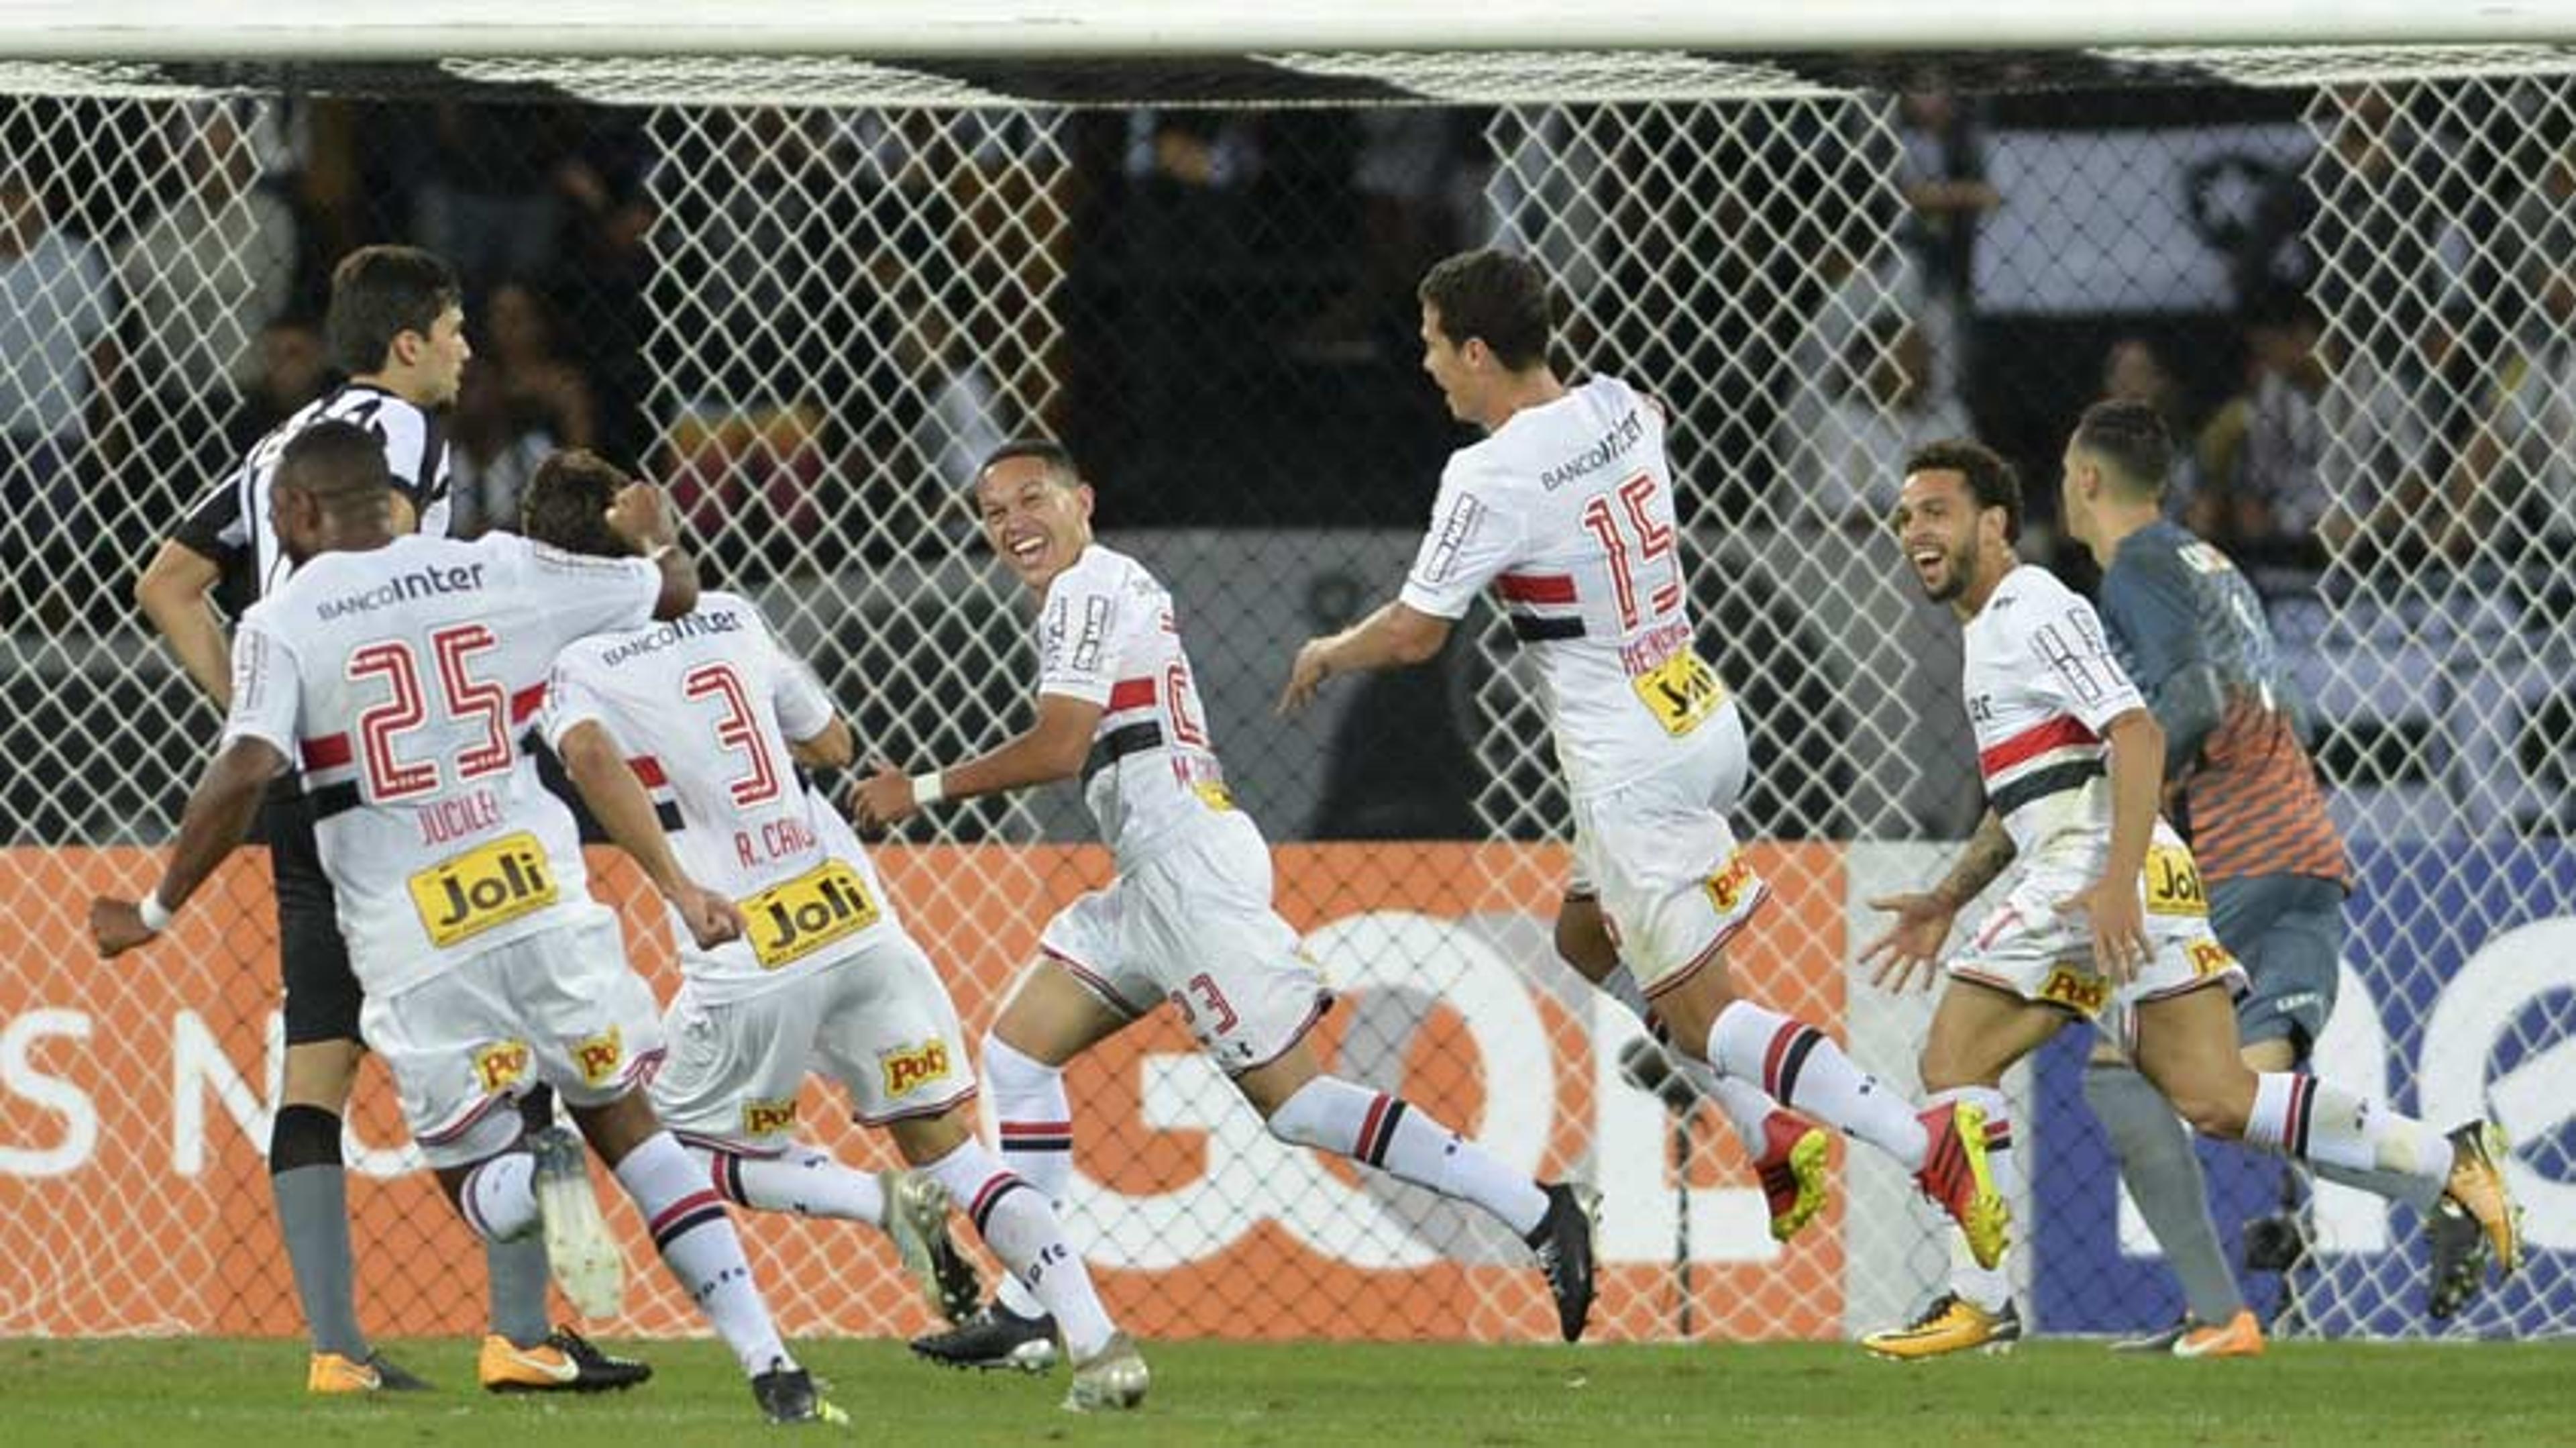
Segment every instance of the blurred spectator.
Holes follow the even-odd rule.
[[[238,392],[254,383],[260,366],[253,338],[285,304],[295,275],[297,226],[288,201],[261,183],[259,158],[229,104],[201,103],[174,109],[169,121],[182,187],[118,254],[119,281],[134,325],[129,341],[141,387],[165,399]]]
[[[1975,248],[1986,215],[2002,203],[1999,193],[1987,180],[1983,142],[1970,103],[1951,90],[1930,87],[1911,90],[1900,97],[1896,120],[1901,154],[1896,182],[1908,208],[1896,233],[1924,294],[1910,314],[1924,331],[1936,373],[1932,383],[1944,394],[1955,394],[1972,363]]]
[[[448,426],[451,470],[451,533],[467,539],[489,531],[516,531],[521,497],[540,463],[556,448],[556,440],[543,426],[512,406],[499,374],[479,361],[468,364]]]
[[[224,429],[228,457],[246,456],[256,442],[303,405],[320,395],[330,380],[330,362],[320,324],[309,316],[293,314],[275,319],[261,329],[254,351],[256,366],[253,377]]]
[[[2291,299],[2261,328],[2257,368],[2243,444],[2225,488],[2213,541],[2242,561],[2313,565],[2322,562],[2322,546],[2316,531],[2331,502],[2322,471],[2327,438],[2319,405],[2328,380],[2319,349],[2323,319],[2302,299]]]
[[[2379,346],[2352,346],[2340,333],[2328,335],[2322,353],[2332,381],[2319,405],[2334,496],[2317,529],[2326,551],[2334,559],[2361,569],[2382,558],[2418,558],[2441,539],[2438,515],[2429,506],[2435,480],[2446,471],[2447,417],[2458,410],[2451,385],[2462,349],[2455,317],[2405,302],[2391,310],[2386,348],[2395,355],[2382,359]]]
[[[2555,560],[2576,540],[2576,254],[2545,257],[2535,252],[2522,270],[2526,283],[2535,287],[2544,327],[2530,329],[2502,361],[2477,423],[2448,484],[2453,523],[2444,545],[2454,556],[2514,559],[2529,549]]]
[[[44,519],[50,531],[71,524],[79,502],[72,472],[89,433],[88,410],[116,372],[118,354],[111,331],[112,297],[108,268],[97,246],[52,225],[44,198],[20,168],[21,157],[0,158],[0,519]]]
[[[1430,263],[1464,246],[1468,219],[1481,204],[1480,175],[1466,163],[1466,113],[1437,108],[1386,108],[1361,111],[1356,118],[1360,138],[1350,179],[1359,201],[1358,271],[1350,286],[1291,338],[1290,351],[1305,360],[1329,363],[1375,361],[1393,351],[1407,352],[1418,322],[1414,288]]]
[[[1248,184],[1263,168],[1255,119],[1248,113],[1140,108],[1129,113],[1125,171],[1132,180],[1167,183],[1183,189],[1234,189]]]
[[[502,280],[545,276],[556,258],[568,201],[605,190],[576,150],[579,114],[561,106],[444,101],[430,107],[426,167],[413,192],[412,241],[444,256],[457,270],[469,297],[483,295]]]
[[[596,439],[593,399],[586,378],[558,354],[551,309],[545,299],[529,285],[507,281],[490,291],[476,358],[468,370],[492,377],[503,403],[522,430],[541,431],[564,447],[592,447]]]
[[[1922,327],[1884,319],[1852,340],[1847,363],[1853,384],[1823,410],[1803,436],[1792,435],[1775,442],[1775,456],[1786,462],[1788,490],[1775,506],[1775,515],[1796,523],[1833,522],[1864,529],[1877,527],[1896,502],[1902,461],[1912,448],[1936,439],[1973,436],[1973,425],[1958,398],[1935,390],[1930,342]],[[1784,427],[1799,428],[1794,420],[1784,419]]]

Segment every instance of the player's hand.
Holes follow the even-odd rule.
[[[677,541],[677,524],[664,490],[653,484],[635,481],[620,489],[604,515],[611,530],[643,552]]]
[[[1290,676],[1276,707],[1278,717],[1293,717],[1311,704],[1323,681],[1330,676],[1328,639],[1314,637],[1300,647],[1293,662]]]
[[[90,932],[102,958],[109,959],[146,943],[157,934],[144,926],[137,902],[101,896],[92,898],[89,913]]]
[[[883,830],[899,823],[918,811],[911,779],[889,763],[877,761],[873,772],[852,789],[852,807],[855,820],[862,829]]]
[[[671,902],[679,912],[696,944],[703,949],[711,949],[743,936],[747,926],[735,902],[723,895],[704,888],[691,881],[683,881],[671,897]]]
[[[2146,966],[2151,957],[2139,887],[2134,879],[2122,883],[2105,877],[2078,894],[2060,900],[2055,908],[2062,917],[2081,913],[2089,917],[2096,967],[2115,984],[2129,984]]]
[[[1895,915],[1888,929],[1862,949],[1859,963],[1872,967],[1871,984],[1898,993],[1910,988],[1919,969],[1926,984],[1936,979],[1940,956],[1956,917],[1956,909],[1928,892],[1913,892],[1868,899],[1870,908]]]

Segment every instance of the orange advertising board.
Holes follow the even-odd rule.
[[[114,963],[86,947],[85,902],[102,888],[131,893],[158,875],[155,855],[140,850],[7,850],[19,934],[0,980],[0,1334],[155,1331],[291,1335],[299,1330],[262,1162],[279,1047],[274,931],[264,857],[243,851],[211,883],[165,940]],[[1829,1337],[1841,1332],[1843,1248],[1838,1216],[1782,1252],[1760,1235],[1759,1197],[1732,1136],[1711,1118],[1676,1157],[1663,1108],[1615,1083],[1606,1058],[1635,1026],[1552,958],[1548,935],[1566,865],[1559,846],[1438,844],[1300,844],[1275,850],[1279,902],[1341,998],[1315,1039],[1341,1073],[1392,1090],[1538,1176],[1592,1179],[1608,1191],[1599,1336]],[[1165,1011],[1110,1040],[1067,1073],[1077,1134],[1070,1218],[1114,1313],[1145,1336],[1539,1339],[1553,1332],[1546,1296],[1520,1245],[1480,1215],[1268,1138]],[[1108,877],[1108,853],[1087,845],[882,848],[876,855],[895,907],[945,971],[971,1043],[978,1040],[1052,910]],[[371,1062],[352,1115],[351,1185],[364,1322],[384,1335],[479,1332],[485,1314],[479,1247],[407,1156],[389,1085]],[[736,1214],[773,1306],[791,1335],[912,1333],[931,1325],[873,1230],[846,1223]],[[1844,885],[1837,847],[1757,847],[1749,856],[1775,897],[1732,953],[1742,989],[1834,1031],[1841,1027]],[[700,1328],[613,1187],[605,1196],[628,1250],[628,1307],[607,1334],[690,1333]],[[658,906],[621,857],[598,851],[593,885],[622,909],[635,962],[665,995],[677,981]],[[837,1089],[810,1082],[794,1109],[808,1138],[864,1168],[894,1164],[883,1138],[851,1124]]]

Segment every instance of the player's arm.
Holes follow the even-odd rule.
[[[1895,915],[1887,930],[1862,949],[1860,963],[1873,967],[1872,983],[1890,989],[1903,989],[1921,969],[1928,980],[1960,910],[2001,876],[2015,858],[2016,848],[1997,815],[1989,809],[1964,849],[1941,881],[1930,890],[1875,897],[1867,902],[1871,908]]]
[[[844,719],[834,716],[821,731],[808,737],[790,740],[790,754],[795,763],[808,769],[843,769],[851,765],[856,756],[854,733]]]
[[[584,719],[565,728],[552,743],[575,787],[609,839],[635,860],[658,891],[678,910],[699,946],[707,949],[741,936],[743,927],[739,911],[730,899],[697,885],[680,866],[648,792],[610,732],[595,719]]]
[[[1050,783],[1079,776],[1104,707],[1100,702],[1064,694],[1040,693],[1035,724],[1008,742],[965,762],[908,777],[884,762],[854,792],[857,821],[866,828],[882,828],[897,823],[926,805]]]
[[[166,540],[136,580],[134,597],[190,678],[221,709],[230,710],[231,694],[226,640],[208,600],[221,575],[220,562],[177,538]]]
[[[1323,681],[1335,675],[1417,665],[1430,660],[1446,645],[1454,620],[1418,610],[1399,599],[1386,603],[1365,618],[1338,633],[1309,640],[1296,654],[1289,679],[1277,706],[1280,715],[1293,715],[1309,705]]]

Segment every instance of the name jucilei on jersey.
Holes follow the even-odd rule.
[[[2044,568],[2023,564],[2007,574],[1964,630],[1964,686],[1987,796],[2025,863],[2079,871],[2095,870],[2108,847],[2112,808],[2101,728],[2120,714],[2146,705],[2110,652],[2093,606]],[[2170,837],[2159,823],[2158,839]]]
[[[449,526],[449,455],[440,419],[391,392],[367,384],[345,383],[296,411],[257,442],[239,465],[193,506],[175,536],[204,558],[239,563],[238,573],[228,567],[224,586],[228,609],[237,601],[242,608],[273,591],[293,571],[270,522],[270,488],[287,443],[316,422],[335,419],[363,427],[381,440],[389,473],[414,506],[418,534],[443,537]]]
[[[1231,806],[1168,591],[1133,558],[1095,543],[1049,584],[1038,613],[1039,693],[1080,699],[1103,706],[1082,778],[1085,802],[1121,863],[1142,859],[1170,832]]]
[[[1518,411],[1488,437],[1453,454],[1443,474],[1429,529],[1399,597],[1424,614],[1459,619],[1479,592],[1491,587],[1517,638],[1533,650],[1559,759],[1569,787],[1578,793],[1613,788],[1655,772],[1694,747],[1690,736],[1725,697],[1717,678],[1692,650],[1693,624],[1678,546],[1674,495],[1661,408],[1619,380],[1600,376],[1547,404]]]
[[[691,879],[738,902],[750,933],[713,951],[699,949],[674,911],[673,929],[681,960],[703,999],[758,993],[805,967],[837,960],[861,946],[893,918],[861,845],[840,812],[801,783],[789,755],[790,741],[809,739],[829,728],[837,711],[817,679],[778,645],[755,605],[735,595],[707,591],[694,612],[680,619],[583,639],[558,655],[547,690],[544,736],[559,749],[564,735],[586,721],[607,729],[656,801],[674,807],[680,827],[670,834],[675,855]]]
[[[395,993],[462,959],[543,929],[595,918],[570,811],[543,788],[518,742],[539,708],[554,656],[577,637],[647,622],[660,587],[659,569],[642,560],[580,558],[496,533],[470,543],[410,534],[375,550],[317,555],[244,615],[233,648],[233,702],[222,739],[261,738],[301,764],[321,862],[333,886],[354,972],[368,995]]]

